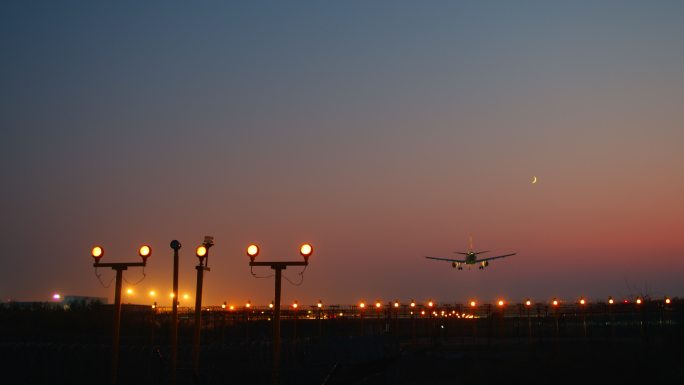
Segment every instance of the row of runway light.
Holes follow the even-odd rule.
[[[576,304],[581,305],[590,305],[589,301],[582,297],[577,300]],[[554,298],[548,302],[554,306],[558,306],[564,301]],[[499,306],[504,306],[510,303],[502,299],[498,299],[495,303]],[[155,298],[159,295],[156,290],[150,290],[148,294],[150,298]],[[136,294],[134,288],[129,288],[125,291],[127,295],[132,296]],[[534,304],[530,298],[521,303],[526,306],[532,306]],[[364,309],[368,306],[365,301],[362,301],[357,304],[359,308]],[[608,297],[606,303],[611,305],[617,302],[613,297]],[[642,304],[645,300],[638,296],[633,302],[636,304]],[[384,307],[383,303],[379,300],[377,300],[374,305],[376,308],[380,308]],[[670,304],[672,299],[667,296],[666,295],[662,301],[666,304]],[[474,300],[470,300],[467,304],[472,307],[476,307],[478,303]],[[52,298],[55,300],[60,300],[62,296],[58,293],[54,293]],[[430,300],[424,304],[428,307],[432,307],[436,304]],[[181,297],[186,300],[191,298],[191,294],[185,293]],[[391,305],[396,308],[401,306],[400,301],[396,301]],[[291,305],[294,309],[298,307],[298,301],[294,301]],[[416,307],[416,302],[412,300],[408,306],[411,307]],[[244,305],[245,308],[251,308],[251,300]],[[622,303],[630,303],[629,299],[623,299]],[[322,307],[322,302],[319,301],[316,305],[318,307]],[[173,292],[169,293],[169,298],[173,298],[174,296]],[[235,305],[228,305],[230,308],[235,309]],[[221,307],[226,308],[226,301]],[[273,303],[269,303],[269,307],[273,307]]]
[[[421,304],[414,301],[402,304],[398,300],[386,304],[380,300],[369,303],[362,301],[355,305],[349,307],[356,307],[358,311],[372,311],[372,309],[379,311],[393,308],[397,310],[400,308],[407,308],[411,310],[420,309],[422,314],[425,314],[425,308],[429,313],[438,308],[444,308],[461,307],[466,306],[474,309],[480,307],[487,306],[490,304],[482,304],[473,299],[464,305],[460,304],[438,304],[431,300]],[[530,298],[520,303],[512,303],[503,299],[499,299],[494,303],[498,307],[504,307],[512,305],[518,305],[522,307],[531,308],[532,306],[549,305],[553,307],[558,307],[562,305],[572,305],[586,306],[593,305],[586,299],[582,297],[578,301],[567,302],[554,298],[547,302],[533,302]],[[619,303],[641,305],[647,302],[657,302],[667,305],[671,304],[672,299],[667,296],[660,300],[646,300],[639,297],[631,301],[625,298],[621,301],[617,301],[612,297],[608,297],[607,302],[596,302],[592,304],[601,304],[614,305]],[[255,306],[248,300],[243,306],[235,305],[224,302],[221,306],[222,309],[233,311],[241,309],[248,311]],[[310,305],[310,308],[316,308],[320,310],[324,308],[324,303],[320,300],[314,305]],[[293,310],[297,310],[300,306],[299,301],[294,301],[288,306]],[[270,310],[274,307],[273,301],[267,305]],[[156,301],[153,306],[156,307]]]

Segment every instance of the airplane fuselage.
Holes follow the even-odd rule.
[[[477,262],[477,256],[474,252],[470,252],[466,254],[465,258],[466,262],[464,263],[469,264],[476,264]]]

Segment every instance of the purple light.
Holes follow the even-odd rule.
[[[55,293],[54,295],[53,293],[53,297],[52,295],[53,300],[59,300],[61,299],[61,295],[57,293]]]

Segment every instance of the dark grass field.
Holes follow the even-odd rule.
[[[678,304],[665,312],[657,306],[636,312],[627,308],[621,313],[580,313],[572,311],[540,314],[535,316],[490,313],[474,319],[374,317],[363,320],[355,317],[322,320],[285,318],[282,323],[282,337],[280,383],[296,385],[321,384],[579,384],[680,384],[684,378],[684,354],[681,309]],[[107,384],[110,380],[111,330],[111,307],[97,306],[65,310],[47,308],[0,308],[0,369],[6,384]],[[226,318],[224,314],[207,313],[203,323],[199,374],[195,377],[191,368],[193,323],[191,317],[182,317],[179,330],[178,384],[268,384],[272,382],[271,322],[267,319]],[[120,384],[170,384],[169,315],[138,308],[126,308],[122,316],[120,359],[118,374]]]

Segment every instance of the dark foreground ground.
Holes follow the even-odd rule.
[[[349,316],[330,319],[283,317],[282,336],[280,383],[296,385],[321,384],[568,384],[588,383],[623,384],[681,384],[684,378],[684,347],[681,306],[653,307],[581,310],[573,309],[531,312],[484,312],[471,319],[428,317],[402,317],[389,312],[363,318],[349,310]],[[106,384],[110,383],[111,329],[111,307],[97,306],[66,311],[49,308],[16,309],[0,308],[0,370],[3,384]],[[265,317],[208,312],[203,322],[199,373],[195,377],[191,368],[194,324],[192,317],[182,317],[179,330],[177,384],[268,384],[272,382],[271,320]],[[170,384],[169,315],[129,307],[122,315],[120,358],[118,373],[119,384]]]
[[[335,371],[328,383],[333,384],[552,384],[679,384],[684,378],[682,347],[666,349],[645,346],[632,342],[612,343],[580,343],[566,341],[547,345],[534,344],[529,346],[514,345],[478,346],[465,346],[450,344],[403,350],[399,355],[375,361],[342,367]]]

